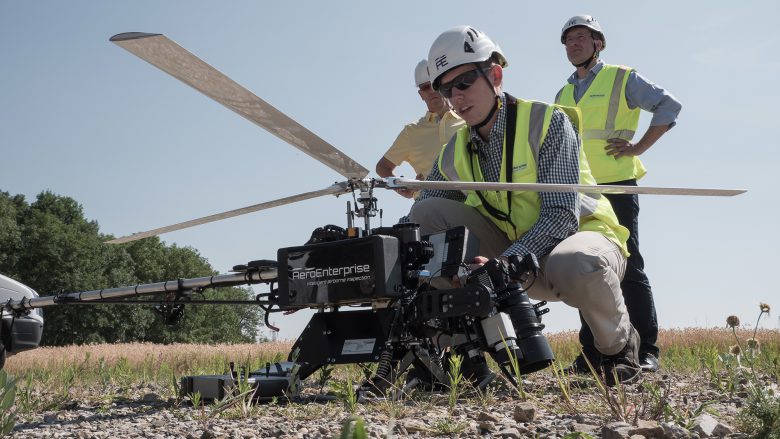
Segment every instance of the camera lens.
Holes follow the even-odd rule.
[[[530,301],[526,292],[522,290],[519,283],[510,283],[507,289],[499,293],[497,303],[499,310],[509,315],[517,337],[517,342],[520,353],[518,360],[520,367],[520,372],[524,374],[531,373],[545,368],[551,364],[554,359],[554,355],[546,338],[541,332],[544,326],[540,321],[536,310]]]

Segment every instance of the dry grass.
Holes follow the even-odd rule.
[[[131,367],[138,367],[152,362],[157,365],[167,364],[176,373],[186,372],[195,365],[212,363],[215,358],[245,363],[252,363],[256,361],[285,358],[292,347],[292,342],[269,342],[256,344],[218,344],[214,345],[184,344],[163,345],[148,343],[107,344],[55,347],[44,347],[20,353],[11,357],[7,361],[5,368],[10,374],[23,374],[30,369],[47,369],[70,365],[103,361],[104,365],[110,367],[122,362]]]
[[[159,364],[166,363],[172,366],[176,365],[209,363],[213,358],[228,358],[234,361],[239,361],[261,359],[286,358],[292,346],[292,341],[279,341],[254,344],[220,344],[212,345],[180,344],[162,345],[147,343],[104,344],[56,347],[44,347],[14,355],[8,359],[5,368],[10,374],[20,374],[32,368],[44,368],[84,362],[86,358],[94,362],[102,358],[107,366],[116,365],[120,360],[125,361],[132,367],[148,363],[151,357]],[[658,344],[661,350],[663,359],[671,361],[676,356],[695,347],[694,353],[701,350],[713,350],[725,353],[734,342],[733,333],[723,328],[684,328],[661,330],[659,335]],[[565,362],[573,359],[579,349],[576,330],[545,334],[558,359]],[[780,342],[780,335],[777,330],[760,329],[755,336],[763,346],[777,346]],[[752,338],[753,330],[737,330],[737,335],[742,339]],[[173,367],[174,371],[179,371],[180,367]]]

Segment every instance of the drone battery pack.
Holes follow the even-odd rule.
[[[400,295],[399,288],[402,284],[399,249],[399,241],[396,237],[381,235],[371,235],[365,237],[286,248],[278,249],[279,276],[278,302],[281,309],[328,306],[365,303],[378,299],[396,298]]]
[[[203,375],[199,376],[185,376],[181,378],[180,383],[181,397],[193,395],[198,393],[203,401],[211,401],[224,399],[225,395],[231,395],[235,386],[235,381],[231,375]]]
[[[291,384],[298,382],[293,370],[296,363],[290,362],[278,362],[273,364],[267,363],[265,367],[257,371],[250,373],[246,380],[248,385],[255,389],[252,396],[256,400],[283,396],[288,390],[297,391],[299,387]],[[181,396],[186,397],[198,393],[202,401],[209,402],[217,401],[236,394],[236,379],[230,374],[223,375],[211,375],[189,376],[182,377],[180,382]]]

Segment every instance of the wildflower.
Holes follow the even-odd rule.
[[[740,321],[738,317],[734,315],[732,315],[727,317],[727,321],[726,322],[728,326],[732,328],[737,327],[740,325]]]
[[[747,348],[757,353],[760,352],[760,343],[757,339],[753,338],[751,338],[747,340]]]
[[[770,310],[770,305],[766,303],[760,303],[759,305],[762,313],[766,313],[769,314]]]
[[[729,353],[735,356],[737,356],[741,355],[741,349],[739,345],[731,345],[729,349]]]

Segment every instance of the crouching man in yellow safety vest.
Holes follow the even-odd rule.
[[[626,263],[628,230],[620,225],[607,199],[597,194],[437,190],[423,190],[411,209],[408,219],[420,225],[420,233],[427,234],[453,227],[464,225],[480,239],[480,255],[475,262],[483,264],[494,258],[512,258],[533,253],[538,257],[543,271],[527,292],[532,299],[560,301],[578,309],[593,332],[596,347],[602,355],[601,367],[608,384],[633,382],[639,377],[638,350],[639,337],[629,320],[620,287]],[[453,109],[466,123],[442,149],[427,179],[432,181],[513,182],[569,184],[595,184],[580,147],[578,109],[513,98],[502,90],[502,80],[507,61],[500,48],[484,33],[470,26],[459,26],[444,32],[433,43],[428,55],[428,67],[433,88],[447,98]],[[464,361],[484,361],[483,357],[477,356]]]

